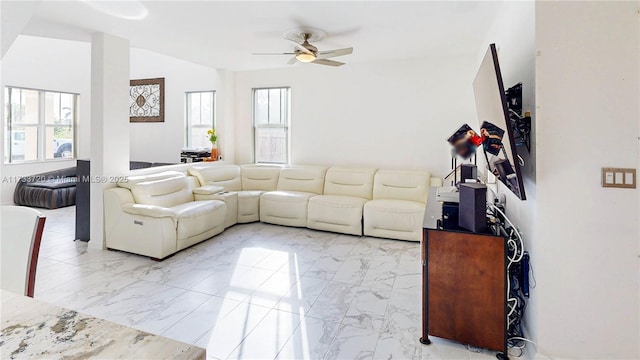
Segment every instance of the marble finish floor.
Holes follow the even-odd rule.
[[[206,348],[209,359],[495,359],[495,353],[436,338],[430,346],[421,345],[418,340],[421,334],[421,275],[419,243],[360,237],[257,223],[235,225],[219,235],[160,262],[128,253],[93,249],[84,242],[74,240],[75,206],[57,210],[41,210],[47,217],[38,267],[35,298],[135,328]]]

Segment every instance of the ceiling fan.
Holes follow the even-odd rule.
[[[280,53],[254,53],[254,55],[294,55],[288,62],[288,64],[293,64],[299,61],[305,63],[310,63],[333,66],[340,66],[346,63],[328,59],[335,57],[351,54],[353,51],[353,47],[323,51],[319,51],[317,47],[309,43],[310,38],[319,40],[323,38],[325,34],[314,34],[310,32],[304,32],[293,35],[290,33],[285,34],[285,39],[294,42],[296,47],[294,52]],[[296,39],[302,40],[304,42],[300,43]]]

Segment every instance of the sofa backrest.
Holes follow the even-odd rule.
[[[331,167],[326,172],[323,195],[334,195],[351,196],[372,200],[373,181],[376,170],[372,168],[351,168]]]
[[[252,165],[241,165],[242,190],[276,191],[280,174],[281,166],[259,165]]]
[[[428,171],[414,170],[378,170],[375,175],[374,179],[373,194],[373,199],[386,199],[407,200],[426,203],[430,184],[430,174]]]
[[[214,185],[224,187],[225,190],[230,191],[238,191],[242,189],[242,186],[240,172],[240,168],[238,165],[224,164],[222,165],[194,165],[187,170],[189,174],[197,177],[201,186],[210,185]]]
[[[156,173],[144,175],[135,175],[129,176],[123,181],[118,182],[117,185],[119,187],[130,189],[135,185],[142,182],[146,182],[150,181],[170,178],[180,176],[186,176],[182,173],[177,171],[165,171]]]
[[[193,194],[189,183],[189,179],[183,175],[174,177],[137,183],[130,188],[133,195],[134,199],[137,204],[154,205],[164,207],[170,207],[189,202],[194,201]]]
[[[293,191],[306,192],[318,194],[322,194],[324,183],[324,179],[327,168],[319,166],[289,166],[281,169],[277,187],[277,190],[286,191]]]

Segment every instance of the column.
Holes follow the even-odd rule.
[[[91,53],[91,144],[90,153],[92,181],[90,199],[91,203],[90,232],[89,248],[105,249],[104,228],[103,193],[106,188],[116,186],[110,181],[115,177],[126,174],[129,168],[129,130],[128,101],[130,58],[129,40],[102,33],[94,33],[92,36]]]

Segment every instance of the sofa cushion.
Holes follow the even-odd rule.
[[[281,168],[277,189],[281,191],[305,192],[307,193],[322,194],[324,183],[324,179],[327,168],[319,166],[293,166],[289,167]]]
[[[421,202],[401,200],[394,200],[385,199],[381,200],[372,200],[367,202],[364,206],[363,214],[364,222],[364,234],[368,236],[372,236],[405,240],[420,241],[422,236],[422,225],[424,216],[425,204]]]
[[[289,226],[304,227],[307,225],[307,208],[309,198],[317,194],[312,193],[291,191],[274,191],[264,193],[260,198],[260,221],[270,223]]]
[[[363,198],[332,195],[318,195],[310,198],[308,205],[308,213],[307,226],[313,229],[330,231],[362,236],[362,222],[363,206],[367,200]]]
[[[225,164],[221,165],[197,165],[193,166],[188,169],[189,174],[197,177],[201,186],[208,185],[214,185],[223,187],[226,191],[237,191],[242,189],[242,186],[240,172],[240,167],[236,165]]]
[[[259,221],[259,206],[260,198],[264,191],[239,191],[238,194],[238,216],[237,223],[247,223],[252,222]]]
[[[131,189],[135,202],[139,204],[154,205],[165,207],[170,207],[194,201],[193,194],[189,186],[189,182],[186,176],[182,175],[171,178],[141,182],[132,186]]]
[[[426,171],[414,170],[378,170],[374,178],[373,195],[373,199],[390,199],[414,201],[420,202],[426,204],[430,183],[430,173]]]
[[[212,223],[216,221],[224,223],[226,212],[226,206],[224,202],[219,200],[205,200],[201,201],[194,201],[181,204],[169,208],[176,213],[177,221],[177,239],[186,239],[204,233],[212,228]]]
[[[375,169],[371,168],[346,168],[332,167],[327,170],[325,178],[324,189],[323,195],[339,195],[357,197],[367,199],[372,199],[373,180]]]
[[[281,166],[265,165],[241,165],[242,190],[247,190],[276,191],[280,174]]]
[[[329,195],[317,195],[310,198],[309,202],[315,204],[337,209],[344,208],[349,209],[354,208],[362,210],[363,205],[369,200],[363,198],[347,196]]]
[[[57,178],[39,181],[31,182],[27,186],[42,188],[51,189],[57,189],[71,187],[75,187],[77,183],[77,177],[64,177],[62,178]]]

